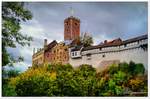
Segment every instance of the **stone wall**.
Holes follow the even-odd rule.
[[[52,64],[56,64],[59,63],[64,64],[68,63],[69,59],[69,55],[68,46],[67,46],[63,43],[59,43],[54,47],[52,49],[52,53],[53,55],[52,60]]]
[[[98,49],[95,49],[84,51],[81,52],[81,56],[83,57],[74,59],[70,57],[69,62],[69,63],[75,67],[80,65],[83,64],[89,64],[96,68],[102,67],[99,65],[104,61],[108,61],[119,60],[121,62],[126,62],[130,63],[128,62],[133,61],[136,63],[143,63],[146,69],[148,68],[148,53],[147,49],[143,49],[141,46],[141,45],[146,44],[148,44],[147,38],[146,40],[142,40],[139,42],[135,42],[125,45],[113,47],[108,47],[100,49],[102,50]],[[90,53],[92,55],[87,55]]]
[[[44,62],[44,49],[43,49],[39,51],[32,56],[32,66],[35,65],[42,65]]]

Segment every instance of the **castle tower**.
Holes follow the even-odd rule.
[[[64,20],[64,41],[71,41],[79,37],[80,37],[80,20],[78,18],[71,16],[67,18]]]

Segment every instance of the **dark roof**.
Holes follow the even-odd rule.
[[[93,46],[91,46],[83,48],[83,50],[82,51],[94,49],[100,48],[107,47],[117,46],[130,43],[140,40],[147,39],[148,37],[148,35],[144,35],[140,36],[130,39],[123,41],[112,43],[105,43]],[[118,40],[120,40],[119,38]]]
[[[48,44],[46,50],[44,51],[48,51],[52,49],[57,43],[57,42],[58,41],[54,40],[52,42]]]
[[[74,46],[76,47],[71,50],[72,51],[76,51],[80,50],[83,46]]]
[[[148,35],[146,35],[148,34],[144,35],[133,38],[123,41],[123,44],[131,43],[136,41],[144,39],[148,39]]]
[[[85,47],[84,46],[83,51],[85,50],[88,50],[95,49],[100,47],[100,45],[95,45],[97,46],[91,46]]]

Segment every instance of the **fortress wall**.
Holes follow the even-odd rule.
[[[76,67],[77,66],[81,65],[82,64],[87,64],[91,65],[96,68],[100,66],[100,64],[102,61],[106,61],[119,60],[121,62],[128,62],[128,64],[131,60],[136,63],[143,63],[146,69],[148,69],[148,51],[142,50],[144,49],[139,46],[142,44],[147,43],[147,40],[140,42],[139,44],[136,42],[129,44],[125,47],[115,47],[105,48],[101,51],[98,52],[99,49],[96,49],[85,51],[82,52],[82,58],[72,59],[70,57],[69,62],[70,64]],[[89,57],[85,54],[89,54],[87,53],[91,53],[91,56]],[[104,52],[106,53],[101,53]]]

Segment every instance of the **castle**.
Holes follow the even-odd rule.
[[[128,62],[133,61],[136,63],[143,63],[147,70],[148,66],[148,50],[147,52],[148,46],[148,36],[146,35],[148,34],[137,37],[122,41],[120,38],[110,41],[105,40],[104,42],[98,45],[90,46],[85,47],[81,45],[78,45],[77,42],[75,42],[76,39],[80,37],[80,20],[72,15],[64,20],[64,41],[59,43],[56,41],[55,40],[48,44],[46,38],[44,41],[44,45],[42,49],[38,49],[36,53],[34,48],[32,59],[32,65],[52,64],[58,63],[65,64],[69,63],[70,64],[75,67],[79,66],[82,64],[89,64],[95,67],[96,68],[105,68],[111,64],[117,64],[121,62]]]

